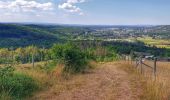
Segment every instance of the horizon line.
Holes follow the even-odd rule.
[[[39,25],[37,24],[42,24],[46,25],[44,24],[55,25],[67,25],[82,26],[162,26],[166,25],[166,26],[170,25],[170,24],[78,24],[74,23],[76,24],[66,23],[59,23],[45,22],[0,22],[0,24],[32,24]]]

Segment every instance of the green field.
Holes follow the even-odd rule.
[[[153,46],[155,46],[159,48],[170,48],[170,40],[160,39],[154,39],[150,37],[146,37],[144,38],[137,38],[137,40],[141,41],[148,45]]]

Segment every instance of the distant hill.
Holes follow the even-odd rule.
[[[37,24],[24,24],[6,23],[0,23],[0,47],[21,47],[31,45],[35,45],[41,47],[49,47],[53,45],[53,43],[63,42],[67,40],[72,39],[75,37],[85,33],[86,32],[90,30],[88,27],[75,26],[63,25]]]
[[[97,25],[99,26],[87,25],[64,25],[44,24],[33,24],[19,23],[21,24],[15,23],[0,23],[0,47],[22,47],[30,45],[35,45],[41,47],[49,47],[53,45],[53,43],[55,43],[64,42],[68,40],[85,39],[89,39],[93,38],[98,39],[119,38],[131,36],[130,34],[132,33],[136,36],[140,35],[144,35],[153,37],[157,38],[157,37],[165,39],[169,39],[170,37],[170,25],[150,26],[103,26]],[[119,33],[120,34],[115,34],[115,33]]]
[[[0,47],[16,47],[32,45],[36,45],[41,47],[43,46],[47,47],[52,45],[52,44],[57,42],[61,42],[65,39],[62,39],[62,36],[61,38],[59,34],[58,36],[56,32],[54,35],[54,33],[49,31],[48,28],[49,27],[44,27],[40,26],[35,27],[30,25],[14,24],[0,24]]]

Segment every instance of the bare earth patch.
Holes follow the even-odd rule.
[[[56,83],[56,86],[54,86],[50,89],[48,91],[44,91],[40,93],[39,93],[34,97],[30,100],[139,100],[139,95],[141,95],[137,93],[139,89],[136,88],[139,88],[135,86],[133,82],[137,81],[134,78],[134,81],[130,81],[132,80],[129,74],[123,70],[118,67],[119,63],[105,63],[103,64],[102,64],[92,71],[92,72],[80,75],[78,75],[68,80],[61,80],[60,82]]]

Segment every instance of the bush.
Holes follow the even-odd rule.
[[[87,61],[85,53],[80,50],[79,48],[72,44],[65,44],[63,45],[57,44],[53,46],[51,50],[52,55],[54,59],[59,59],[57,60],[61,61],[65,64],[65,68],[64,66],[63,72],[76,73],[81,72],[85,70],[87,66]]]
[[[38,90],[38,86],[34,80],[30,77],[21,73],[14,73],[14,71],[13,67],[9,66],[1,68],[0,69],[0,93],[4,93],[5,92],[12,96],[12,97],[17,98],[22,98],[28,96],[30,96],[37,88]]]

